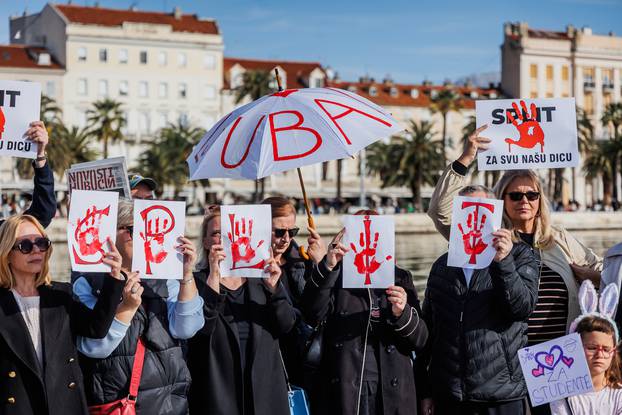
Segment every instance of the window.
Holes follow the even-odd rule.
[[[589,84],[593,84],[594,82],[594,68],[584,68],[583,74],[584,82],[584,83]]]
[[[538,75],[538,69],[537,64],[530,64],[530,77],[534,79],[537,79]]]
[[[77,109],[78,121],[78,125],[81,129],[82,128],[86,127],[88,120],[87,111],[82,109]]]
[[[145,81],[140,81],[139,84],[139,97],[143,98],[148,97],[148,83]]]
[[[546,79],[549,80],[553,80],[553,66],[551,65],[546,65]]]
[[[205,98],[209,100],[212,100],[216,98],[216,89],[214,86],[210,85],[206,85],[205,88]]]
[[[99,80],[98,87],[98,94],[101,96],[108,96],[108,81],[106,80]]]
[[[147,51],[140,51],[139,58],[141,64],[147,64],[148,59],[147,58]]]
[[[479,97],[479,95],[477,91],[471,91],[470,94],[470,98],[473,99],[478,99]]]
[[[178,56],[178,66],[181,67],[186,67],[187,63],[187,57],[185,53],[179,53]]]
[[[158,92],[158,97],[161,98],[167,98],[168,96],[168,84],[164,82],[160,82],[162,83],[159,83]]]
[[[108,55],[107,53],[107,49],[100,49],[99,52],[99,61],[102,62],[107,62]]]
[[[79,47],[77,51],[78,61],[86,61],[87,59],[87,49],[84,47]]]
[[[563,81],[568,81],[569,79],[569,70],[568,66],[562,66],[561,71],[561,76]]]
[[[119,95],[122,96],[128,96],[129,90],[129,88],[128,81],[120,81],[119,86]]]
[[[347,89],[349,91],[355,93],[357,92],[357,90],[356,86],[352,85],[349,85]]]
[[[419,94],[419,90],[415,88],[416,89],[412,89],[410,94],[413,99],[414,99],[418,98]]]
[[[588,116],[589,115],[593,115],[594,113],[594,98],[592,94],[587,92],[584,96],[584,109]]]
[[[180,83],[178,86],[178,97],[182,99],[188,98],[187,97],[187,85],[184,83]]]
[[[151,128],[150,121],[149,113],[145,112],[139,112],[139,119],[138,117],[139,125],[139,132],[141,133],[148,134],[151,132]]]
[[[51,98],[54,98],[56,95],[56,85],[54,81],[47,81],[46,84],[46,95]]]
[[[530,94],[530,98],[535,99],[533,98],[538,98],[538,93],[534,91],[533,90]]]
[[[204,68],[207,69],[214,69],[216,65],[216,61],[215,57],[211,54],[206,54],[204,57],[203,62]]]
[[[369,95],[373,97],[377,96],[377,88],[375,86],[371,86],[369,89]]]
[[[324,86],[324,83],[322,78],[315,78],[313,81],[312,86],[316,88],[320,88]]]
[[[127,64],[128,62],[128,50],[126,49],[120,49],[118,55],[119,63],[122,64]]]
[[[603,86],[608,87],[613,87],[613,69],[603,69],[602,72],[602,82]]]
[[[157,116],[157,128],[163,128],[167,126],[168,122],[168,113],[164,112],[159,112]]]
[[[179,122],[182,126],[186,127],[189,123],[189,119],[188,114],[184,112],[180,112],[179,117]]]
[[[158,54],[158,64],[161,66],[166,66],[167,62],[167,53],[164,51],[160,51]]]
[[[438,96],[438,91],[436,90],[431,90],[430,92],[430,96],[432,99],[436,99]]]
[[[398,89],[395,87],[391,87],[390,89],[390,93],[391,97],[395,97],[394,98],[398,96]]]
[[[84,96],[88,94],[88,86],[87,79],[83,78],[79,78],[81,79],[78,79],[77,90],[78,95],[80,95]]]

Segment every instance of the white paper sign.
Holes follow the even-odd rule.
[[[576,167],[579,163],[575,102],[574,98],[555,99],[476,100],[476,123],[478,127],[488,124],[488,127],[480,135],[492,139],[489,150],[478,153],[478,170],[492,170],[534,169],[568,167]]]
[[[492,233],[501,227],[503,211],[503,201],[495,199],[477,198],[459,196],[454,198],[452,212],[449,250],[447,264],[451,266],[463,268],[480,269],[488,267],[494,258],[496,252],[492,244]]]
[[[341,218],[346,230],[341,243],[350,249],[343,258],[343,288],[386,288],[394,284],[395,278],[395,225],[393,216],[375,215],[346,215]]]
[[[529,347],[524,348],[519,350],[518,355],[521,367],[527,386],[532,405],[536,406],[592,391],[593,387],[588,365],[585,356],[580,335],[576,333],[568,335]]]
[[[183,256],[175,247],[180,244],[178,237],[184,235],[185,227],[185,202],[150,200],[137,200],[134,203],[133,259],[132,264],[132,270],[138,270],[142,279],[148,278],[155,279],[181,279],[183,275]]]
[[[221,241],[227,258],[221,262],[220,270],[223,277],[240,276],[251,278],[264,278],[268,276],[264,271],[266,262],[270,256],[269,250],[271,245],[272,227],[271,209],[270,205],[230,205],[221,207]]]
[[[66,172],[68,186],[71,193],[74,189],[89,190],[97,190],[114,191],[118,192],[127,198],[131,199],[131,195],[125,159],[124,157],[117,157],[76,164],[74,164]]]
[[[0,155],[28,158],[35,158],[37,151],[37,145],[29,140],[25,139],[24,135],[28,129],[31,122],[39,120],[40,116],[41,84],[34,82],[6,81],[0,81]]]
[[[110,272],[110,267],[102,262],[105,254],[111,250],[106,240],[109,236],[114,244],[116,241],[118,202],[119,193],[76,190],[72,195],[68,220],[67,235],[68,247],[72,270],[82,272]]]

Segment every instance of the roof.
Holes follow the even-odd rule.
[[[41,53],[49,53],[45,48],[20,45],[0,45],[0,67],[21,68],[44,69],[64,69],[50,54],[51,61],[50,65],[42,65],[38,64],[38,55]]]
[[[224,88],[228,89],[230,84],[229,71],[234,65],[238,64],[247,70],[260,70],[270,72],[276,67],[282,68],[286,76],[287,88],[304,88],[308,87],[308,76],[316,69],[324,71],[322,65],[318,62],[285,61],[273,60],[246,59],[225,57],[223,64]]]
[[[173,32],[184,32],[208,34],[219,34],[219,29],[216,21],[199,18],[196,14],[183,14],[177,19],[173,13],[154,12],[105,8],[99,7],[88,7],[76,5],[61,4],[57,4],[53,6],[65,16],[68,21],[72,23],[88,25],[111,26],[122,26],[123,22],[142,23],[147,23],[165,25],[171,25]]]
[[[484,88],[464,86],[423,85],[411,84],[380,83],[371,81],[367,82],[359,82],[331,81],[328,86],[344,89],[356,88],[355,93],[362,96],[379,105],[384,106],[396,106],[429,107],[432,103],[432,91],[439,91],[445,89],[451,89],[459,96],[461,107],[468,109],[475,109],[475,99],[488,98],[498,98],[502,94],[495,88]],[[372,96],[369,92],[371,87],[376,87],[376,95]],[[471,98],[471,92],[477,93],[477,98]],[[412,94],[413,88],[419,92],[414,96]],[[395,88],[396,94],[391,95],[392,88]]]
[[[568,40],[570,39],[567,32],[560,32],[544,30],[530,29],[528,31],[528,36],[531,38],[549,39],[556,40]]]

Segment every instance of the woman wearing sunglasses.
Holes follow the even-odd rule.
[[[189,399],[191,414],[222,414],[289,415],[289,410],[285,374],[279,348],[279,339],[294,327],[296,315],[281,282],[281,270],[273,257],[266,262],[265,279],[221,276],[219,266],[225,255],[221,240],[221,219],[220,210],[217,206],[211,208],[202,225],[203,268],[195,274],[200,294],[205,302],[204,312],[205,325],[188,343],[188,364],[192,377]]]
[[[19,215],[8,218],[0,228],[0,414],[87,414],[82,374],[78,362],[74,339],[79,335],[102,339],[106,335],[113,320],[124,284],[121,274],[121,258],[115,246],[109,241],[110,251],[105,254],[103,262],[111,267],[111,272],[103,280],[99,303],[91,309],[73,299],[70,284],[51,281],[49,270],[49,261],[52,251],[51,244],[42,226],[34,217],[27,215]]]
[[[137,411],[142,414],[157,415],[188,414],[187,396],[190,380],[189,371],[185,363],[182,341],[193,336],[204,324],[202,299],[198,294],[193,275],[193,270],[196,259],[195,248],[187,238],[179,237],[177,249],[183,256],[183,279],[152,280],[148,279],[141,281],[137,272],[132,272],[133,246],[133,202],[120,199],[118,210],[116,246],[122,258],[121,269],[127,279],[114,321],[105,338],[95,339],[84,337],[78,337],[78,348],[81,353],[80,364],[84,373],[87,404],[91,406],[104,405],[128,397],[133,365],[140,337],[145,351],[136,404]],[[74,293],[88,308],[98,304],[102,297],[99,293],[101,278],[93,274],[80,277],[74,283]]]

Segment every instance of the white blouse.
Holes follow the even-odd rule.
[[[565,400],[555,401],[550,404],[552,415],[622,415],[622,389],[614,389],[609,387],[605,387],[600,391],[587,393],[570,397]]]
[[[43,351],[40,324],[40,297],[36,296],[22,297],[16,290],[11,290],[19,307],[20,311],[30,335],[40,366],[43,368]]]

